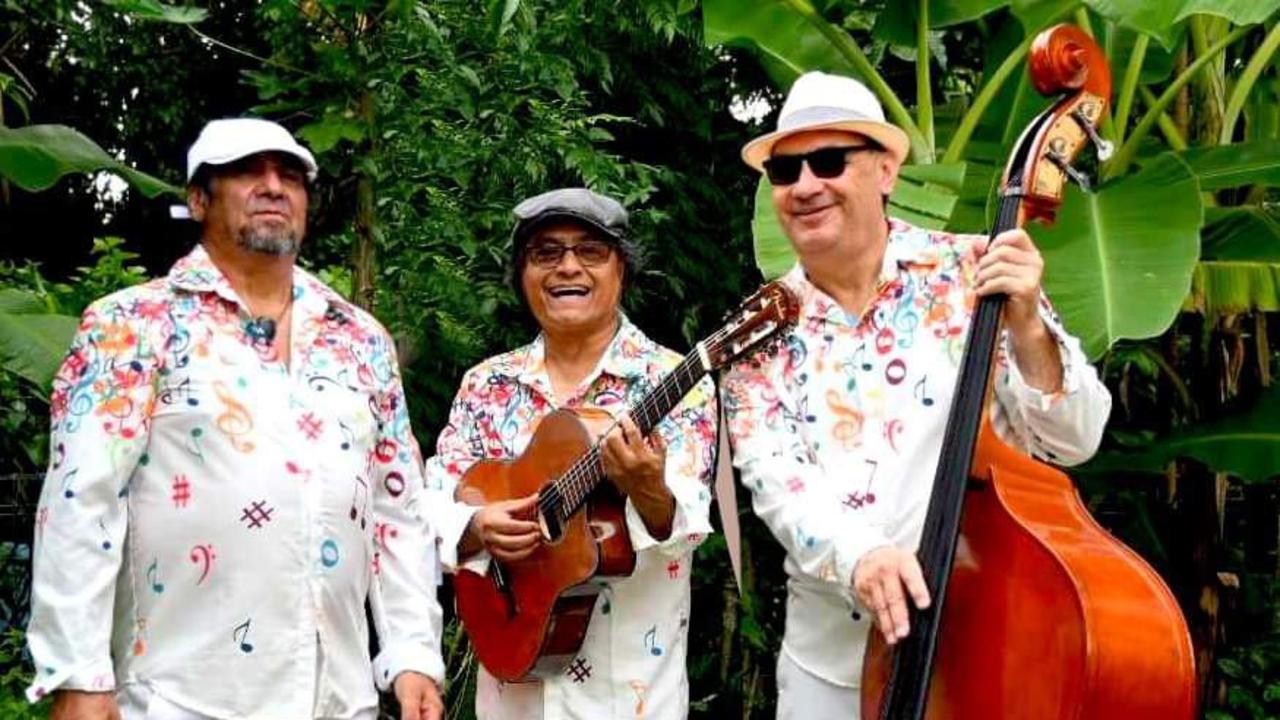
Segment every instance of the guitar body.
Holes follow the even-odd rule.
[[[1194,658],[1190,635],[1175,598],[1147,563],[1097,525],[1082,504],[1071,480],[1058,470],[1021,455],[997,439],[984,422],[974,467],[986,470],[970,478],[961,523],[961,533],[941,621],[944,627],[925,715],[928,719],[983,720],[990,718],[1049,720],[1192,720],[1195,710]],[[878,718],[891,664],[881,634],[871,631],[863,674],[862,718]]]
[[[529,558],[513,563],[490,562],[497,569],[483,575],[460,568],[455,579],[457,610],[481,664],[496,678],[509,682],[561,673],[582,645],[601,585],[593,580],[602,576],[629,576],[634,570],[636,559],[625,523],[624,500],[610,483],[601,483],[590,495],[584,512],[575,513],[564,524],[561,536],[553,543],[540,545]],[[563,474],[592,447],[595,438],[576,413],[559,409],[543,418],[524,453],[514,461],[485,460],[475,463],[462,478],[456,495],[461,501],[479,505],[536,494],[553,479]]]

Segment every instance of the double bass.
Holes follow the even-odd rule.
[[[1008,447],[994,434],[985,411],[1004,297],[988,296],[977,301],[917,555],[933,602],[926,610],[911,609],[911,635],[891,648],[873,631],[864,657],[861,707],[863,720],[976,719],[1089,720],[1191,720],[1196,708],[1193,651],[1189,632],[1176,600],[1157,574],[1135,553],[1107,533],[1087,513],[1069,477]],[[1066,181],[1084,179],[1069,163],[1091,141],[1104,159],[1109,147],[1095,132],[1110,96],[1110,75],[1104,56],[1092,38],[1075,26],[1059,25],[1045,30],[1032,42],[1030,76],[1040,94],[1061,96],[1029,124],[1017,143],[1002,179],[998,219],[990,237],[1033,220],[1051,222],[1061,202]]]

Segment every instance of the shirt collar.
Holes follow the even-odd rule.
[[[647,376],[646,354],[652,343],[620,310],[619,315],[619,327],[596,367],[582,384],[590,385],[602,374],[629,379]],[[545,336],[540,333],[532,342],[495,361],[494,373],[514,378],[522,384],[543,388],[548,383],[545,365]]]
[[[902,272],[923,269],[931,269],[940,263],[939,251],[930,230],[915,227],[904,221],[890,217],[885,250],[878,281],[881,285],[896,280]],[[852,318],[825,292],[820,289],[809,280],[802,265],[798,261],[781,280],[796,293],[801,303],[802,317],[815,317],[842,324],[857,324],[858,318]]]
[[[202,243],[197,243],[194,249],[174,264],[168,275],[168,280],[174,288],[193,293],[213,293],[248,310],[223,273],[212,260]],[[295,264],[293,268],[293,295],[296,316],[304,317],[335,311],[355,320],[355,312],[353,307],[334,293],[326,292],[327,288],[319,280]]]

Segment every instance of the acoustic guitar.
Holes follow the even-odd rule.
[[[525,451],[513,461],[481,460],[465,473],[455,494],[461,501],[479,505],[537,494],[536,514],[544,540],[529,557],[517,562],[491,562],[485,575],[460,568],[455,578],[457,612],[481,663],[496,679],[511,682],[561,673],[582,645],[600,587],[595,577],[626,577],[633,572],[636,560],[625,522],[624,499],[605,478],[601,463],[601,446],[577,412],[557,409],[542,420]],[[798,302],[786,287],[776,282],[764,286],[732,313],[724,326],[696,346],[665,378],[627,411],[646,437],[704,376],[759,348],[795,323],[799,311]]]

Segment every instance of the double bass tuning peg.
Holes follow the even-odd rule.
[[[1045,153],[1045,157],[1063,172],[1070,180],[1074,182],[1083,190],[1087,192],[1092,192],[1092,185],[1089,177],[1071,165],[1067,157],[1062,151],[1051,144]]]
[[[1099,136],[1089,114],[1094,111],[1093,104],[1085,103],[1072,110],[1071,116],[1093,144],[1094,144],[1099,161],[1106,161],[1111,157],[1114,151],[1114,145],[1109,141]]]

